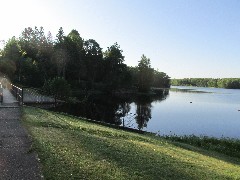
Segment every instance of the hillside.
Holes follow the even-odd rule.
[[[165,139],[151,135],[146,135],[134,133],[107,127],[64,115],[40,109],[28,107],[23,107],[22,111],[23,113],[22,119],[24,124],[33,138],[33,150],[36,150],[42,164],[42,169],[46,179],[240,179],[240,159],[224,155],[216,152],[204,150],[190,145],[178,143],[174,143]]]

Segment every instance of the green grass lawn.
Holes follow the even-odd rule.
[[[107,179],[142,179],[146,180],[151,179],[234,179],[240,179],[240,159],[236,157],[232,157],[215,152],[206,150],[186,144],[173,142],[162,138],[151,135],[144,135],[115,129],[92,123],[82,120],[40,109],[28,107],[23,107],[23,114],[22,119],[29,132],[33,139],[33,150],[37,151],[42,165],[42,170],[46,179]]]

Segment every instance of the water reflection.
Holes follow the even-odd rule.
[[[136,102],[135,102],[137,107],[136,110],[136,115],[135,119],[138,126],[139,131],[140,130],[147,126],[148,121],[152,118],[151,114],[151,110],[152,106],[151,104],[153,100],[149,97],[147,97],[141,96],[137,98]]]
[[[129,97],[124,97],[104,95],[99,95],[89,96],[87,100],[83,102],[75,104],[66,104],[62,106],[54,108],[54,110],[68,113],[77,116],[86,117],[86,118],[113,124],[126,127],[132,127],[133,129],[133,124],[137,124],[137,129],[141,130],[146,127],[152,116],[151,114],[152,104],[153,101],[161,101],[166,99],[168,95],[169,91],[165,91],[157,95],[145,96],[147,95],[136,95]],[[131,104],[136,104],[136,109],[131,109]]]
[[[171,88],[170,90],[173,92],[188,93],[212,93],[210,92],[202,91],[200,90],[192,89],[190,88],[186,89],[182,88],[184,89],[176,88]]]

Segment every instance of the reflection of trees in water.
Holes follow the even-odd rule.
[[[105,104],[105,111],[103,111],[101,112],[105,115],[102,118],[103,121],[113,124],[120,125],[122,124],[122,119],[130,110],[130,105],[129,103],[124,101],[124,100],[119,101],[121,102],[111,101],[107,104],[107,107]]]
[[[137,107],[136,110],[136,115],[135,119],[137,124],[138,124],[138,129],[140,130],[147,126],[148,121],[152,118],[151,114],[151,110],[152,104],[151,106],[152,99],[148,97],[144,97],[145,96],[141,97],[138,97],[136,102],[135,102]]]
[[[115,98],[110,96],[98,96],[100,97],[95,97],[87,102],[85,105],[85,113],[84,111],[85,117],[87,117],[95,120],[102,121],[108,123],[119,125],[121,125],[122,121],[121,122],[121,117],[125,116],[125,114],[129,111],[130,107],[129,104],[124,101],[125,100]]]
[[[138,96],[135,101],[136,106],[137,106],[136,110],[136,114],[135,119],[138,126],[138,129],[141,130],[145,127],[147,127],[147,124],[152,117],[151,111],[152,107],[151,103],[155,101],[160,102],[166,99],[169,94],[169,91],[164,90],[163,93],[161,93],[155,96]]]
[[[137,104],[136,115],[135,120],[136,118],[136,122],[138,125],[138,129],[140,130],[147,126],[148,121],[152,118],[151,115],[151,102],[150,104],[146,104],[142,105],[143,104]]]
[[[129,112],[131,108],[130,103],[126,102],[122,102],[118,105],[118,109],[115,114],[115,118],[116,118],[123,123],[123,127],[124,125],[124,118]]]
[[[84,117],[95,120],[113,124],[120,125],[122,124],[122,119],[130,110],[130,106],[129,99],[110,96],[104,95],[97,95],[99,96],[90,97],[84,102],[76,104],[65,104],[67,105],[61,107],[57,107],[57,111],[63,111],[73,115],[78,116]]]
[[[165,100],[168,94],[162,94],[164,95],[150,96],[137,96],[129,98],[122,98],[114,96],[100,95],[96,95],[88,98],[86,102],[75,104],[67,104],[62,107],[57,107],[59,111],[63,111],[76,116],[80,116],[95,120],[104,122],[118,125],[122,125],[126,127],[133,127],[134,122],[135,120],[138,126],[138,129],[142,129],[147,126],[147,124],[152,117],[151,112],[152,105],[150,104],[154,101],[161,101]],[[130,114],[131,107],[130,104],[134,102],[137,107],[135,113],[131,112]]]

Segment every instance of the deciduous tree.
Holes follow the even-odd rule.
[[[141,59],[138,64],[138,87],[140,92],[147,92],[149,91],[152,84],[153,78],[153,74],[154,70],[151,67],[151,63],[149,58],[148,58],[144,55],[142,55]]]

